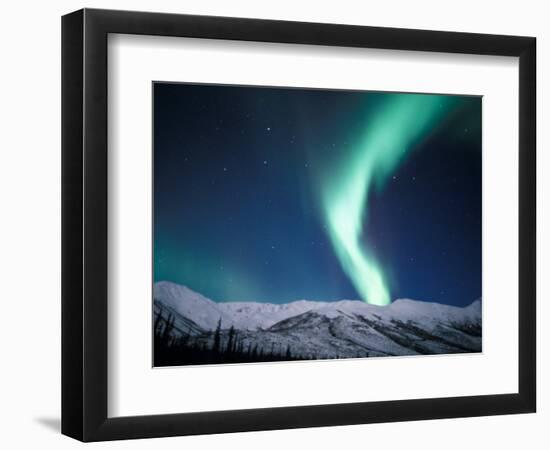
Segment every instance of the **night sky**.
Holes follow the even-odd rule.
[[[385,304],[400,297],[464,306],[481,297],[481,98],[477,97],[322,90],[154,83],[154,280],[167,280],[182,284],[216,301],[250,301],[282,303],[300,299],[321,300],[361,299],[373,304]]]

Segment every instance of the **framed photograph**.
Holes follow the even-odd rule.
[[[93,441],[536,412],[535,230],[536,38],[310,23],[83,9],[62,18],[62,243],[62,433],[83,441]]]

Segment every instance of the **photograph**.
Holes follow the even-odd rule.
[[[550,291],[550,180],[544,173],[550,170],[550,127],[539,121],[542,103],[550,108],[550,43],[549,9],[544,1],[439,2],[435,0],[379,2],[263,2],[246,0],[130,1],[47,1],[5,2],[2,7],[2,144],[1,161],[3,288],[1,418],[0,449],[73,450],[91,449],[218,450],[342,450],[359,445],[382,450],[542,450],[549,447],[550,389],[541,388],[550,371],[550,307],[539,308]]]
[[[482,352],[482,96],[441,94],[186,83],[152,81],[153,118],[153,243],[152,330],[154,367],[416,356]]]

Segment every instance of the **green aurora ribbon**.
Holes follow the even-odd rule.
[[[387,97],[367,124],[362,136],[339,167],[333,168],[330,178],[321,184],[320,199],[322,213],[326,229],[333,247],[343,269],[364,301],[376,305],[388,305],[391,301],[389,284],[382,267],[371,248],[364,234],[364,227],[368,214],[368,200],[371,189],[382,190],[390,177],[411,152],[421,139],[426,138],[449,112],[452,108],[453,101],[451,96],[415,94],[395,94]]]

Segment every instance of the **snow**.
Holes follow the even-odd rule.
[[[223,323],[228,325],[232,324],[232,317],[219,308],[217,303],[184,286],[169,282],[162,281],[155,283],[153,291],[154,298],[183,316],[192,320],[198,325],[204,329],[214,329],[217,325],[219,319],[221,318]]]
[[[323,302],[316,302],[302,300],[284,304],[257,303],[255,302],[236,302],[218,303],[220,310],[231,316],[235,327],[239,329],[250,329],[267,328],[282,320],[304,313],[323,304]]]
[[[481,301],[477,300],[465,308],[400,298],[387,306],[378,306],[355,300],[328,302],[301,300],[284,304],[276,304],[252,302],[237,302],[217,303],[186,287],[168,282],[157,282],[154,287],[154,296],[157,303],[180,315],[175,317],[183,333],[189,333],[193,322],[204,330],[214,330],[221,318],[223,331],[235,326],[244,343],[266,349],[276,348],[279,352],[290,346],[294,354],[304,357],[313,356],[320,358],[431,354],[481,351]],[[208,341],[212,335],[204,334],[197,339]]]
[[[344,315],[350,317],[359,316],[374,320],[379,317],[386,321],[397,320],[405,322],[412,320],[435,325],[444,322],[457,322],[468,321],[473,322],[481,319],[481,301],[477,300],[465,308],[456,307],[442,304],[425,302],[408,299],[399,299],[387,306],[378,306],[355,300],[345,300],[330,302],[300,300],[284,304],[278,304],[251,302],[235,302],[217,303],[184,286],[162,280],[154,285],[154,297],[180,314],[192,320],[205,329],[214,329],[221,317],[222,328],[226,329],[233,325],[237,329],[249,330],[266,329],[283,320],[309,312],[313,312],[331,319]]]

